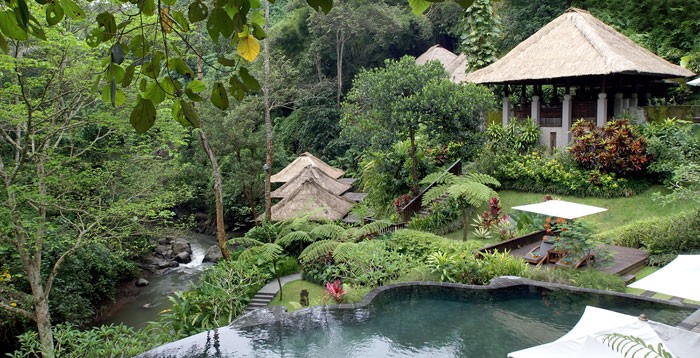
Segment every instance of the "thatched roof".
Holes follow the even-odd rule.
[[[346,216],[353,206],[353,202],[333,194],[319,185],[313,177],[308,177],[298,186],[296,190],[271,208],[271,221],[277,221],[309,215],[310,220],[339,220]]]
[[[571,8],[522,42],[498,61],[484,68],[471,73],[467,76],[466,81],[477,83],[512,83],[570,77],[618,74],[634,74],[657,78],[688,77],[694,74],[690,71],[666,61],[640,46],[593,16],[585,10]]]
[[[445,69],[452,81],[459,83],[463,82],[466,77],[466,65],[467,59],[465,55],[461,54],[459,56],[444,48],[439,45],[434,45],[416,59],[416,64],[422,65],[430,61],[439,61]]]
[[[272,198],[283,198],[294,192],[308,178],[315,178],[316,183],[335,195],[341,195],[351,188],[351,185],[343,183],[331,177],[319,168],[312,165],[307,165],[296,176],[271,193]]]
[[[308,152],[305,152],[296,159],[281,171],[276,174],[271,176],[271,182],[287,182],[299,174],[306,166],[311,165],[317,167],[323,171],[329,176],[335,179],[341,177],[344,173],[344,171],[340,169],[332,167]]]

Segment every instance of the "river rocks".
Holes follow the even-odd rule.
[[[192,251],[190,243],[186,240],[181,238],[174,238],[171,243],[172,255],[175,256],[183,252],[188,252],[191,256],[192,252]]]
[[[205,255],[203,259],[203,262],[211,262],[215,263],[224,257],[223,256],[222,251],[218,245],[213,245],[207,250]]]
[[[190,262],[191,262],[191,255],[189,252],[185,251],[184,251],[177,254],[174,259],[176,262],[186,264]]]
[[[135,284],[138,287],[144,287],[150,284],[150,282],[144,278],[138,278]]]

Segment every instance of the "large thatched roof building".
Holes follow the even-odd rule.
[[[295,190],[271,208],[272,214],[271,221],[279,221],[308,215],[309,219],[314,220],[339,220],[346,216],[351,209],[354,203],[346,199],[336,195],[321,186],[312,176],[306,178],[297,186]]]
[[[416,59],[416,64],[422,65],[430,61],[437,61],[441,63],[453,82],[460,83],[464,81],[466,77],[466,69],[467,59],[464,54],[457,55],[439,45],[434,45],[427,50]]]
[[[332,167],[310,153],[305,152],[297,158],[278,173],[271,176],[271,182],[276,183],[276,182],[285,183],[291,180],[304,170],[304,168],[310,165],[318,168],[334,179],[340,178],[344,173],[344,171],[340,169]]]
[[[529,116],[538,122],[543,130],[541,141],[552,146],[564,147],[569,141],[568,134],[572,119],[582,118],[595,121],[602,126],[610,116],[615,116],[627,111],[643,120],[644,112],[637,106],[645,100],[652,90],[662,85],[662,79],[693,76],[693,72],[668,62],[638,45],[584,10],[571,8],[525,40],[500,59],[491,65],[467,75],[466,82],[506,85],[506,95],[503,102],[503,124],[513,117],[522,118]],[[521,86],[521,99],[526,96],[525,86],[532,86],[532,101],[520,103],[519,107],[512,109],[507,96],[515,84]],[[556,88],[564,88],[564,95],[555,102],[546,104],[540,103],[543,85],[552,85]],[[609,96],[615,100],[608,102]]]
[[[293,178],[271,193],[271,198],[284,198],[289,196],[309,178],[313,178],[316,183],[330,192],[335,195],[341,195],[350,189],[351,185],[339,181],[327,174],[317,166],[307,165]]]

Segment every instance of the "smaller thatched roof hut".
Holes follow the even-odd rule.
[[[318,184],[313,177],[307,177],[294,191],[271,208],[271,221],[279,221],[309,215],[309,219],[314,220],[339,220],[346,216],[351,209],[353,205],[351,201],[335,195]]]
[[[299,174],[271,193],[271,198],[283,198],[288,196],[304,183],[307,178],[313,178],[315,182],[333,194],[338,196],[344,193],[350,189],[351,185],[339,181],[330,176],[318,167],[311,165],[307,165]]]
[[[453,82],[460,83],[464,81],[466,77],[466,71],[467,57],[463,54],[457,55],[439,45],[434,45],[427,50],[416,59],[416,65],[422,65],[430,61],[439,61],[445,69],[450,78]]]
[[[309,165],[317,167],[335,180],[339,178],[345,173],[342,169],[335,168],[327,164],[318,158],[307,152],[305,152],[279,172],[271,176],[271,182],[286,183],[303,171],[305,167]]]

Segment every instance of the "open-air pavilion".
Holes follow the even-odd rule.
[[[271,208],[271,221],[278,221],[306,216],[311,220],[322,221],[330,220],[331,221],[339,220],[345,217],[353,207],[354,202],[342,197],[337,196],[323,187],[312,177],[306,177],[295,190]]]
[[[271,183],[286,183],[295,177],[304,170],[304,168],[310,165],[318,168],[334,179],[338,179],[346,173],[341,169],[333,167],[308,152],[304,152],[287,166],[279,172],[271,176]]]
[[[503,57],[491,65],[467,75],[466,82],[505,85],[502,121],[505,126],[511,118],[523,119],[530,116],[541,128],[540,142],[551,147],[565,147],[571,139],[569,132],[573,122],[579,119],[594,121],[601,127],[611,118],[627,112],[641,120],[646,118],[641,106],[646,104],[649,98],[663,90],[670,84],[663,79],[691,77],[695,73],[667,61],[638,45],[584,10],[571,8],[525,40]],[[553,101],[542,103],[543,88],[546,84],[554,87]],[[509,97],[511,93],[520,90],[521,103],[512,106]],[[563,89],[563,95],[559,95],[559,89]]]
[[[416,65],[422,65],[430,61],[436,61],[440,62],[448,74],[451,81],[458,83],[460,83],[464,81],[466,77],[466,71],[467,59],[466,55],[462,54],[457,55],[439,45],[434,45],[427,50],[416,59]]]

